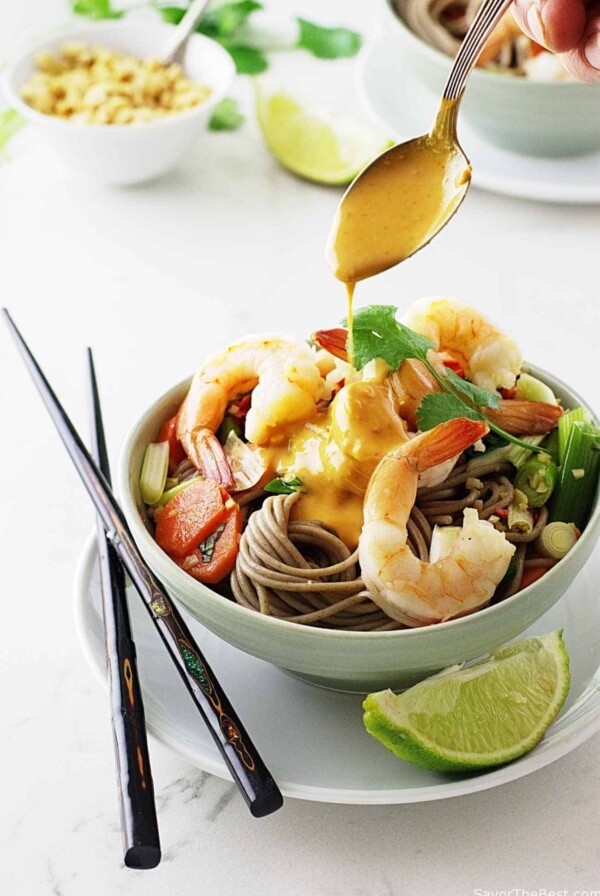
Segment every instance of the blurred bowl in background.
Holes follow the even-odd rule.
[[[475,69],[470,76],[460,112],[472,129],[493,144],[512,151],[540,157],[565,157],[590,153],[600,148],[600,84],[591,84],[574,81],[539,81],[484,69]],[[441,94],[451,66],[450,57],[426,43],[407,26],[394,9],[392,0],[379,0],[381,26],[395,43],[398,55],[421,82],[437,95]],[[394,72],[388,72],[388,77],[393,78]]]
[[[56,53],[66,41],[75,41],[133,55],[141,59],[158,55],[173,27],[165,23],[127,22],[120,20],[91,24],[67,31],[24,52],[5,67],[0,84],[8,103],[34,126],[73,171],[99,184],[126,185],[153,179],[172,168],[197,135],[205,129],[212,110],[228,92],[235,75],[235,67],[230,55],[219,44],[200,34],[193,34],[187,44],[182,62],[183,71],[193,81],[211,87],[211,93],[205,102],[181,112],[148,122],[103,125],[77,122],[38,112],[20,98],[20,89],[35,71],[35,56],[41,49]]]

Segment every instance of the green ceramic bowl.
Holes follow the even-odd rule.
[[[462,105],[461,117],[475,131],[494,145],[523,154],[546,157],[562,157],[592,153],[600,147],[600,84],[590,84],[573,81],[557,82],[539,82],[476,68],[470,75]],[[389,0],[379,0],[381,27],[395,40],[399,61],[439,97],[451,67],[451,58],[421,40],[399,17]],[[394,72],[388,72],[388,77],[393,80]]]
[[[474,658],[493,650],[521,633],[559,600],[586,562],[600,534],[600,504],[597,499],[592,517],[581,538],[566,558],[535,583],[509,599],[464,618],[423,628],[377,633],[346,632],[306,627],[261,615],[224,598],[183,572],[156,544],[149,531],[139,489],[140,470],[146,445],[155,439],[162,421],[176,413],[189,385],[189,380],[174,387],[143,413],[133,426],[124,444],[119,464],[119,489],[121,504],[134,537],[144,557],[178,603],[207,628],[236,647],[318,685],[341,690],[365,692],[388,687],[401,689],[449,665]],[[529,367],[532,373],[547,382],[566,407],[584,405],[583,400],[559,380],[534,367]]]

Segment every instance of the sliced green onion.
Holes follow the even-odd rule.
[[[165,441],[148,445],[145,452],[140,477],[140,488],[142,500],[149,505],[155,504],[160,498],[164,490],[168,472],[169,454],[169,443]]]
[[[461,532],[461,527],[449,526],[435,526],[433,529],[431,543],[429,551],[429,562],[434,563],[447,556],[450,552],[454,543]]]
[[[574,524],[579,530],[583,529],[588,520],[597,491],[600,472],[600,429],[593,424],[575,421],[570,428],[569,437],[550,514],[551,520]],[[581,469],[585,473],[581,477]]]
[[[579,422],[587,423],[591,422],[588,412],[584,408],[580,407],[566,412],[559,418],[558,425],[559,455],[559,463],[563,464],[568,441],[571,430],[574,423]]]
[[[558,560],[562,559],[571,549],[577,541],[578,533],[574,524],[562,522],[553,522],[544,527],[544,528],[536,540],[535,545],[537,552],[547,558]]]
[[[528,503],[527,498],[519,489],[515,489],[515,497],[508,509],[507,523],[509,530],[520,533],[528,534],[534,529],[534,521],[533,516],[528,507]]]
[[[491,450],[487,450],[474,456],[468,461],[467,470],[470,476],[476,477],[478,469],[487,467],[489,464],[502,463],[507,460],[508,452],[514,449],[522,451],[530,457],[530,453],[525,449],[521,449],[516,446],[509,446],[505,445]]]
[[[529,374],[524,372],[520,376],[516,384],[516,399],[540,402],[557,405],[558,401],[551,388],[535,377]]]
[[[551,456],[554,462],[558,464],[559,460],[559,437],[558,428],[554,428],[545,438],[541,444],[542,449]]]
[[[169,503],[176,496],[192,484],[197,482],[204,477],[199,476],[194,476],[165,490],[154,505],[156,507],[162,507]]]
[[[543,453],[528,459],[517,471],[514,481],[514,486],[524,494],[530,507],[538,508],[544,505],[553,493],[558,476],[558,468],[549,455]]]
[[[532,455],[530,451],[518,445],[511,445],[506,452],[505,459],[513,464],[517,469],[530,459]],[[543,435],[533,435],[529,436],[522,436],[520,440],[534,446],[539,446],[546,437]]]

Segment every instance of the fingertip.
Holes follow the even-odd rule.
[[[562,58],[566,68],[578,80],[590,83],[595,83],[600,82],[600,34],[596,33],[587,38],[582,47],[564,54]]]
[[[515,0],[512,10],[515,19],[526,35],[536,42],[554,52],[564,53],[577,47],[581,41],[586,28],[586,8],[583,0],[526,0]]]
[[[545,33],[546,46],[555,53],[564,53],[574,49],[579,45],[586,30],[587,14],[585,3],[581,0],[547,0],[541,7],[541,15]]]

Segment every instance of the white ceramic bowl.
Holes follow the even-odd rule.
[[[494,145],[523,154],[544,157],[564,157],[595,152],[600,146],[600,84],[590,84],[571,80],[558,82],[543,82],[475,68],[470,75],[461,108],[461,115],[471,128]],[[453,62],[449,56],[428,44],[408,27],[392,7],[392,0],[378,0],[380,26],[395,44],[399,61],[408,66],[419,80],[439,97]],[[396,74],[389,70],[386,75],[393,82]]]
[[[590,555],[600,535],[600,503],[597,498],[592,517],[577,544],[562,561],[535,583],[512,597],[464,618],[422,628],[370,633],[341,631],[307,627],[259,614],[221,596],[185,573],[156,544],[147,526],[145,510],[139,491],[139,478],[145,447],[155,439],[162,422],[176,412],[189,386],[189,380],[174,387],[143,413],[134,424],[124,444],[119,464],[119,492],[121,504],[134,538],[143,556],[174,598],[196,619],[217,635],[241,650],[268,661],[313,683],[336,689],[363,692],[389,687],[397,689],[406,687],[446,666],[468,660],[492,651],[523,632],[556,603],[572,583]],[[532,373],[547,382],[566,407],[586,405],[580,397],[559,380],[529,365]]]
[[[200,34],[193,34],[188,42],[183,60],[184,71],[191,80],[210,86],[212,91],[206,102],[177,114],[149,122],[118,125],[95,125],[65,120],[36,111],[20,98],[20,89],[35,70],[34,59],[40,49],[57,50],[63,42],[73,40],[92,45],[101,45],[142,58],[157,55],[174,27],[165,23],[127,22],[119,20],[91,24],[70,30],[21,54],[6,66],[0,83],[7,102],[34,126],[74,172],[100,184],[123,185],[145,181],[157,177],[172,168],[196,136],[204,130],[213,107],[228,93],[235,74],[235,67],[230,56],[219,44]]]

